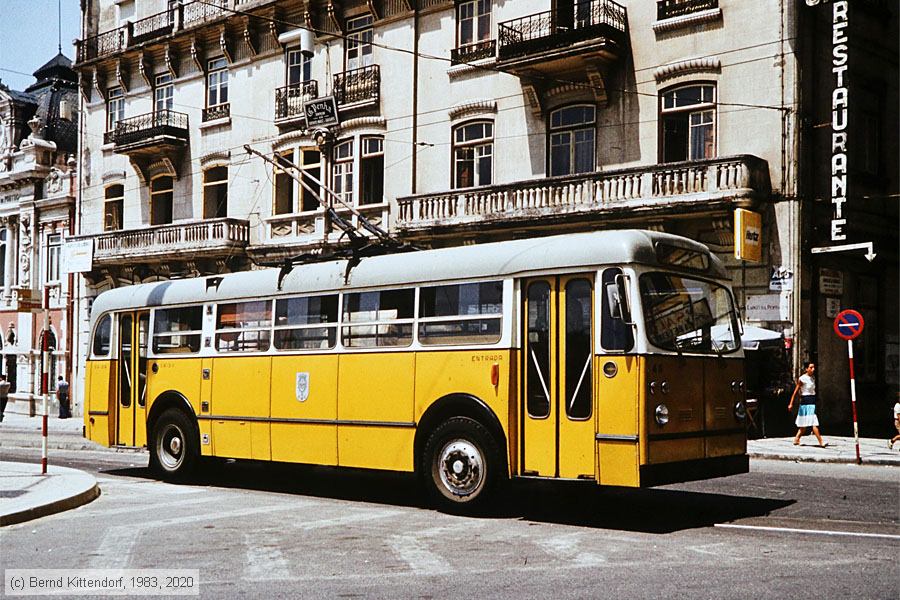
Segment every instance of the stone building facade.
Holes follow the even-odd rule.
[[[91,298],[110,286],[258,267],[344,243],[315,198],[320,195],[353,221],[348,206],[403,239],[425,246],[445,246],[585,229],[643,227],[685,235],[707,244],[728,264],[747,323],[782,333],[788,351],[784,377],[802,360],[819,357],[835,365],[820,372],[826,402],[825,418],[843,426],[847,392],[832,342],[824,333],[827,300],[819,287],[820,269],[844,273],[841,303],[852,305],[861,273],[877,282],[864,296],[881,330],[866,353],[873,421],[896,388],[897,187],[896,106],[897,102],[896,7],[876,0],[853,1],[851,38],[873,40],[854,52],[853,64],[868,71],[865,85],[881,91],[880,102],[866,104],[866,124],[879,139],[880,172],[845,205],[879,224],[878,259],[870,264],[860,253],[841,254],[834,264],[812,256],[821,204],[819,140],[824,98],[817,88],[830,72],[819,59],[832,38],[832,3],[810,6],[799,0],[590,0],[578,1],[402,0],[85,0],[83,37],[77,59],[84,115],[77,239],[93,243],[93,264],[82,275],[79,321],[82,353]],[[734,259],[736,208],[761,215],[759,261]],[[244,145],[293,164],[322,183],[304,188],[282,170],[246,153]],[[851,217],[847,238],[853,241],[869,232]],[[306,30],[314,37],[308,53]]]
[[[77,113],[78,105],[77,76],[69,60],[60,53],[34,73],[36,82],[23,91],[16,91],[0,84],[0,284],[0,323],[2,327],[2,371],[10,379],[12,400],[24,402],[28,411],[34,414],[36,401],[41,395],[41,358],[38,350],[43,323],[40,313],[24,312],[30,306],[40,306],[46,292],[49,299],[53,351],[50,366],[51,390],[55,387],[56,375],[70,376],[72,361],[70,341],[72,337],[72,277],[65,274],[61,262],[62,247],[74,224],[76,188]]]

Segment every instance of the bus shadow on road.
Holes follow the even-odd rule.
[[[501,511],[502,515],[530,521],[636,532],[664,534],[687,529],[708,527],[721,523],[752,517],[759,517],[793,504],[793,500],[774,499],[716,493],[653,488],[643,489],[608,487],[598,488],[595,484],[559,482],[516,482],[511,487]]]
[[[593,483],[521,480],[511,483],[489,510],[478,515],[482,518],[512,519],[606,529],[661,534],[765,515],[795,503],[789,500],[661,488],[638,489],[610,487],[599,488]],[[277,463],[214,460],[204,463],[200,473],[186,484],[231,489],[251,490],[298,496],[429,509],[429,502],[417,479],[410,474]],[[105,470],[105,474],[151,479],[156,476],[147,468]]]

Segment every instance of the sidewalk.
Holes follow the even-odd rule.
[[[74,469],[49,465],[47,474],[41,475],[41,464],[6,462],[0,462],[0,526],[16,524],[78,507],[95,499],[100,495],[100,490],[94,477],[88,473]]]
[[[751,459],[762,459],[785,460],[799,462],[856,463],[856,447],[854,437],[822,436],[828,447],[820,448],[814,436],[808,435],[801,439],[801,445],[793,446],[793,437],[755,439],[757,440],[748,440],[748,453]],[[888,449],[888,439],[860,438],[859,442],[862,465],[889,465],[900,466],[900,443],[894,444],[893,450]]]
[[[30,418],[26,413],[10,412],[9,405],[4,415],[4,419],[0,424],[0,448],[10,447],[25,448],[41,448],[42,418],[40,414]],[[67,419],[59,419],[56,414],[51,412],[48,421],[48,449],[79,450],[106,450],[104,447],[87,440],[83,436],[84,423],[82,417],[74,417]]]

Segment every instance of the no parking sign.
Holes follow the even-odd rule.
[[[834,331],[841,338],[847,341],[848,349],[852,407],[854,426],[854,435],[856,442],[856,451],[857,463],[861,464],[858,436],[858,430],[856,406],[856,396],[853,351],[853,345],[852,340],[859,336],[862,332],[864,327],[864,321],[862,315],[856,311],[851,309],[847,309],[839,312],[834,321]]]

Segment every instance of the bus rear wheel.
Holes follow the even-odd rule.
[[[432,501],[442,510],[450,512],[472,512],[485,507],[496,485],[501,463],[497,444],[485,427],[475,420],[465,417],[453,417],[437,427],[427,441],[422,459],[423,479]]]
[[[150,467],[165,480],[182,480],[189,476],[195,467],[198,460],[199,450],[199,441],[193,424],[183,411],[175,409],[168,409],[157,420],[153,428],[150,450]]]

